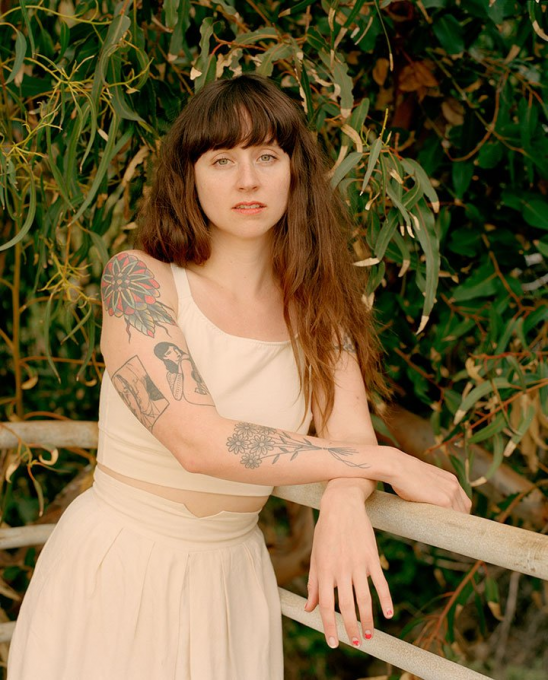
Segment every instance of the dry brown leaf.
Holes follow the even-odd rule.
[[[382,87],[384,84],[388,73],[389,67],[389,60],[385,58],[379,58],[376,63],[374,67],[372,72],[373,78],[378,85]]]
[[[393,102],[394,96],[393,87],[385,88],[381,87],[379,91],[375,100],[375,110],[383,111]]]
[[[430,60],[425,60],[423,61],[418,61],[413,63],[414,68],[418,78],[422,85],[429,87],[435,87],[439,84],[433,73],[435,67],[434,63]]]
[[[122,181],[122,185],[127,186],[132,178],[138,165],[142,163],[150,153],[150,149],[146,146],[142,146],[130,162],[124,174]]]
[[[443,115],[450,124],[454,126],[462,125],[464,121],[464,108],[455,98],[450,98],[442,102],[441,106]]]
[[[24,382],[21,386],[23,390],[27,390],[31,389],[37,384],[38,380],[38,375],[33,375]]]
[[[476,365],[474,357],[468,357],[465,362],[465,367],[468,374],[470,378],[477,382],[478,384],[484,382],[484,378],[480,375],[479,370],[481,367],[481,365]]]
[[[400,73],[399,84],[399,88],[403,91],[411,92],[415,91],[419,93],[420,99],[426,94],[427,88],[435,87],[439,84],[432,72],[433,66],[432,62],[424,61],[422,62],[413,62],[405,66]]]
[[[488,606],[490,610],[493,615],[497,620],[502,621],[504,620],[504,617],[501,612],[501,608],[499,603],[495,602],[487,602]]]

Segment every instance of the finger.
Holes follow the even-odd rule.
[[[323,579],[319,585],[319,610],[323,625],[324,632],[327,643],[332,649],[338,646],[338,638],[335,615],[334,588],[334,583]]]
[[[363,637],[367,640],[371,639],[374,629],[374,623],[372,609],[372,602],[366,571],[359,571],[354,576],[353,580],[359,612]]]
[[[319,599],[318,590],[318,583],[316,574],[316,570],[314,564],[311,564],[309,575],[308,586],[308,596],[307,601],[305,605],[305,610],[309,612],[313,611],[316,607],[318,603]]]
[[[371,573],[371,579],[376,590],[383,613],[386,618],[391,618],[393,615],[394,609],[388,583],[379,564],[377,568],[373,569]]]
[[[456,494],[456,503],[454,507],[457,511],[462,512],[467,514],[470,512],[471,504],[470,500],[464,490],[461,486],[457,481],[458,486]]]
[[[472,501],[471,500],[463,489],[461,489],[463,500],[464,508],[464,512],[468,514],[470,513],[472,505]]]
[[[354,594],[350,578],[349,578],[337,584],[339,606],[347,635],[353,646],[358,647],[361,643],[360,633],[357,620],[355,606]]]

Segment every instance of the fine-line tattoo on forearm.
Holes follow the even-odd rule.
[[[148,269],[145,263],[134,255],[127,253],[120,253],[112,258],[107,264],[102,279],[101,290],[104,307],[110,316],[123,317],[126,322],[126,329],[129,339],[131,339],[131,327],[149,337],[155,337],[156,326],[164,329],[164,325],[176,325],[176,321],[168,307],[159,301],[160,287],[152,271]]]
[[[348,447],[318,446],[305,436],[297,438],[286,432],[277,429],[239,421],[234,428],[233,434],[227,438],[226,444],[228,451],[241,457],[240,461],[247,469],[257,469],[265,459],[272,459],[272,464],[276,463],[281,456],[289,456],[290,461],[294,460],[300,453],[323,450],[328,452],[337,460],[348,466],[364,469],[371,467],[366,463],[356,463],[349,458],[359,453],[354,448]]]

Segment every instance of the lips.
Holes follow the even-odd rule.
[[[262,208],[267,207],[263,204],[259,202],[242,202],[237,204],[232,208],[239,210],[244,210],[248,209],[250,210]]]

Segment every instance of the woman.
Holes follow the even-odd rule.
[[[347,253],[344,229],[349,224],[342,203],[329,192],[325,166],[296,106],[267,79],[247,75],[210,84],[194,97],[176,121],[163,146],[156,179],[141,215],[140,250],[115,254],[105,269],[102,285],[104,316],[102,348],[106,363],[100,403],[100,440],[94,486],[69,507],[42,553],[21,611],[10,655],[10,680],[106,679],[281,680],[283,676],[280,610],[275,579],[256,517],[275,485],[328,481],[315,534],[307,609],[320,605],[328,645],[338,645],[334,614],[335,586],[348,635],[356,646],[372,636],[373,622],[367,577],[371,575],[386,617],[393,608],[363,504],[377,480],[390,483],[401,497],[469,511],[470,504],[454,476],[391,448],[377,446],[367,406],[366,389],[383,392],[371,327]],[[307,435],[313,417],[317,438]],[[361,631],[355,615],[355,600],[361,617]]]

